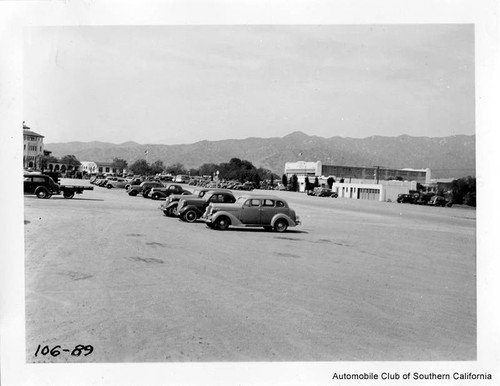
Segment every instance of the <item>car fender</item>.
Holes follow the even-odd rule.
[[[178,214],[179,216],[183,214],[184,213],[189,210],[193,210],[197,212],[199,215],[199,216],[203,215],[203,213],[200,209],[200,208],[194,205],[189,205],[182,207],[182,209],[178,210]]]
[[[273,226],[274,228],[275,223],[280,219],[285,219],[288,223],[290,227],[296,226],[297,225],[294,220],[293,220],[288,216],[282,213],[277,213],[271,220],[271,226]]]
[[[168,209],[175,206],[178,206],[179,202],[180,201],[172,201],[174,202],[170,202],[167,206],[166,204],[165,209]]]
[[[231,213],[226,211],[219,211],[214,214],[213,214],[211,219],[212,223],[215,223],[218,217],[225,216],[229,218],[231,223],[231,225],[237,225],[235,226],[242,225],[243,225],[241,221],[235,216]]]

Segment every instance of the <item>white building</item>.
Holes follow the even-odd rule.
[[[339,198],[366,199],[382,201],[396,201],[398,194],[408,194],[410,190],[417,190],[417,183],[424,183],[430,180],[430,169],[393,169],[377,167],[351,167],[345,166],[323,165],[320,161],[312,162],[299,161],[285,163],[285,175],[290,179],[293,175],[297,176],[300,192],[305,192],[305,179],[307,178],[312,185],[317,177],[319,186],[327,186],[329,177],[335,179],[331,189],[338,194]]]
[[[25,169],[30,168],[37,169],[41,169],[41,158],[44,153],[44,147],[43,140],[44,136],[37,133],[33,131],[27,126],[26,127],[23,122],[23,140],[24,144],[23,155],[23,166]]]
[[[80,169],[82,172],[90,175],[91,174],[96,174],[98,170],[98,167],[96,163],[92,161],[81,161],[81,164]]]

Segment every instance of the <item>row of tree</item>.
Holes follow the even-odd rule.
[[[452,191],[452,202],[455,204],[463,204],[475,207],[476,205],[476,178],[468,176],[468,177],[457,179],[452,182],[451,193]]]
[[[217,164],[211,163],[204,164],[197,168],[186,169],[182,163],[176,163],[171,165],[165,166],[162,161],[158,160],[150,164],[144,159],[139,159],[126,168],[134,174],[145,175],[152,175],[162,173],[166,173],[174,175],[184,174],[188,174],[192,176],[210,176],[213,178],[217,177],[224,180],[232,180],[242,182],[252,182],[258,186],[262,180],[273,180],[279,176],[266,169],[260,168],[256,168],[251,162],[237,158],[232,158],[229,162]],[[112,164],[114,166],[124,160],[115,159]]]

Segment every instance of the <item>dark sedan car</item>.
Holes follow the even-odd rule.
[[[233,203],[237,200],[230,191],[224,190],[213,190],[206,192],[202,198],[190,196],[187,196],[179,201],[177,213],[181,220],[188,222],[193,222],[202,216],[209,204],[214,203]]]
[[[177,184],[167,184],[166,186],[156,187],[152,188],[150,192],[150,197],[154,200],[158,200],[163,199],[172,195],[187,195],[191,194],[191,191],[184,189],[181,185]]]

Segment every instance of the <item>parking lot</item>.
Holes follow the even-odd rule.
[[[127,195],[124,189],[95,188],[70,200],[55,196],[48,200],[25,195],[26,358],[29,362],[183,362],[242,361],[476,360],[476,213],[474,209],[459,207],[441,208],[382,202],[314,197],[292,192],[278,192],[300,216],[302,225],[282,233],[253,229],[210,230],[201,222],[191,224],[167,217],[158,209],[161,202]],[[34,354],[39,346],[73,348],[78,345],[92,345],[93,351],[87,356],[71,356],[66,351],[57,356]],[[62,179],[63,184],[81,184],[89,181]]]

